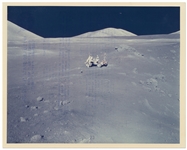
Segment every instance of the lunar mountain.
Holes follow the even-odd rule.
[[[122,29],[110,28],[106,28],[101,30],[85,33],[77,36],[75,37],[111,37],[120,36],[118,37],[123,36],[136,36],[136,35],[128,31]]]
[[[30,40],[33,39],[39,39],[43,38],[39,36],[21,27],[20,27],[17,25],[9,21],[7,21],[7,25],[8,37],[8,41],[13,40],[19,40],[25,38],[23,37],[30,39]]]
[[[176,34],[155,35],[137,36],[124,30],[108,28],[103,30],[86,33],[75,37],[67,38],[43,38],[32,33],[8,21],[8,42],[7,51],[8,57],[7,72],[7,143],[111,143],[138,144],[142,143],[147,144],[178,144],[180,141],[180,125],[179,121],[180,117],[179,81],[180,39],[180,33]],[[106,67],[86,67],[85,62],[89,55],[96,57],[97,55],[102,59],[105,54],[108,64]]]

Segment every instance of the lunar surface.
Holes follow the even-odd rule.
[[[179,143],[179,111],[179,79],[180,33],[179,31],[172,34],[154,35],[138,36],[125,30],[110,28],[83,34],[75,37],[67,38],[43,38],[28,31],[8,21],[8,72],[7,77],[8,81],[7,94],[7,143],[153,143],[157,144],[164,143]],[[104,56],[105,53],[108,66],[99,68],[95,66],[89,68],[84,63],[90,54],[94,57],[98,56],[101,61]]]

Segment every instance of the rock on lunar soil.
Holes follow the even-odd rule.
[[[24,117],[20,117],[20,122],[25,122],[29,119],[26,118],[26,120]]]
[[[70,101],[66,100],[64,101],[60,101],[60,105],[65,105],[70,103]]]
[[[37,99],[37,101],[43,101],[43,99],[40,95]]]
[[[39,135],[35,135],[31,137],[30,141],[33,142],[38,142],[42,140],[43,136]]]

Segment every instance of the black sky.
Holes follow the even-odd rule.
[[[138,35],[162,34],[166,34],[180,30],[180,7],[92,7],[76,7],[46,6],[8,6],[8,20],[34,33],[43,37],[69,37],[81,34],[86,32],[93,31],[109,27],[120,28],[129,31]]]

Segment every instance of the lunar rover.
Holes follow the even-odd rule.
[[[104,66],[107,66],[108,64],[108,62],[106,60],[106,54],[104,54],[104,58],[101,62],[99,59],[99,58],[98,54],[96,58],[95,58],[90,55],[89,56],[85,63],[88,68],[94,66],[96,66],[100,68]]]

